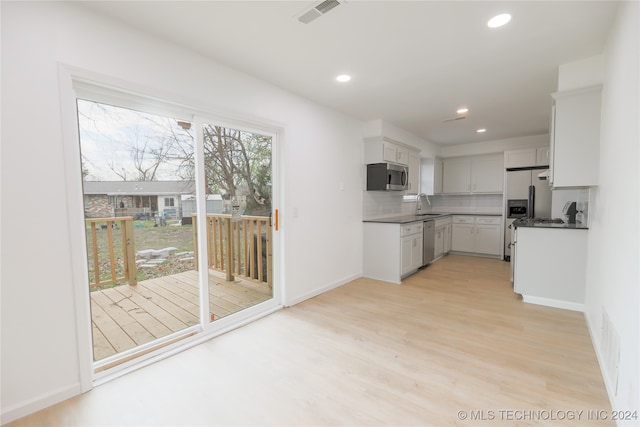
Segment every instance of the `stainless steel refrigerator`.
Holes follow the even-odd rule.
[[[540,180],[537,175],[549,168],[544,167],[542,168],[529,168],[507,169],[506,190],[506,195],[505,232],[504,249],[505,259],[510,259],[511,251],[510,247],[511,237],[511,229],[508,228],[514,220],[520,217],[524,216],[532,218],[550,218],[551,214],[551,191],[547,180]],[[510,209],[509,205],[521,207],[519,209],[515,208]]]

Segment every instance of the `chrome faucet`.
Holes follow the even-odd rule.
[[[421,193],[416,196],[416,205],[415,214],[418,215],[425,213],[423,210],[426,210],[424,205],[422,200],[426,200],[429,205],[431,205],[430,201],[427,195],[423,193]]]

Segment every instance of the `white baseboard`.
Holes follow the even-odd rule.
[[[68,399],[81,394],[81,385],[79,382],[65,387],[62,387],[37,397],[14,404],[2,409],[0,416],[2,425],[6,424]]]
[[[609,401],[613,411],[618,411],[615,396],[615,391],[612,379],[608,377],[604,363],[605,358],[600,342],[600,337],[594,333],[594,328],[588,315],[585,311],[585,319],[598,364],[603,380]],[[627,408],[620,408],[620,410],[624,410]]]
[[[356,275],[353,275],[342,279],[336,282],[326,285],[322,287],[306,293],[300,296],[290,299],[292,300],[285,301],[284,305],[287,307],[295,305],[308,299],[312,298],[328,291],[334,289],[363,276],[360,274]]]
[[[539,305],[576,311],[584,313],[585,309],[584,304],[552,299],[532,296],[522,295],[524,302]]]

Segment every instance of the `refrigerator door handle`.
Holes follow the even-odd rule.
[[[532,218],[534,218],[535,200],[535,186],[531,185],[530,184],[528,192],[527,207],[527,217]]]

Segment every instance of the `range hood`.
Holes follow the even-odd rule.
[[[543,180],[548,180],[549,178],[550,173],[549,169],[547,169],[542,172],[538,174],[538,179]]]

